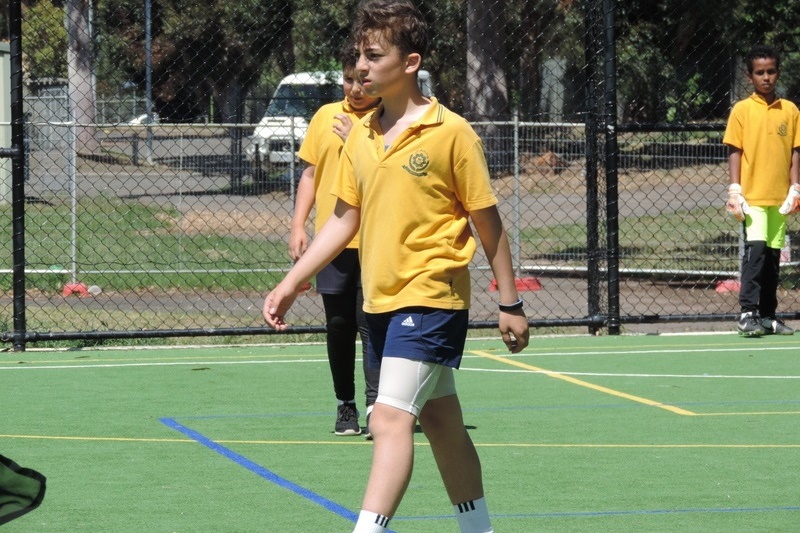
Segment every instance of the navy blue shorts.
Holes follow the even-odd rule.
[[[358,253],[358,249],[352,248],[346,248],[338,255],[316,275],[316,289],[319,294],[341,294],[352,291],[356,288],[361,286],[361,272]]]
[[[397,357],[434,363],[453,368],[459,368],[464,349],[468,322],[468,310],[446,310],[423,307],[409,307],[386,313],[373,314],[367,313],[367,323],[370,331],[367,354],[369,368],[378,368],[383,357]]]

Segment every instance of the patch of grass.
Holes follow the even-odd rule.
[[[80,276],[83,283],[100,285],[105,290],[136,290],[150,287],[173,288],[201,288],[211,290],[264,290],[275,283],[289,265],[286,243],[281,239],[270,240],[265,237],[218,235],[203,228],[183,228],[180,223],[181,214],[172,208],[144,205],[136,201],[127,201],[117,198],[96,197],[78,204],[73,234],[71,207],[65,203],[26,205],[26,263],[29,270],[51,270],[55,272],[29,275],[27,286],[49,293],[60,289],[68,276],[54,271],[71,268],[71,259],[74,248],[78,271],[99,272]],[[0,225],[6,263],[5,268],[11,268],[11,214],[9,205],[0,208]],[[5,290],[11,287],[11,275],[3,275],[1,279]],[[263,272],[272,268],[276,272]]]
[[[620,263],[621,268],[644,269],[720,270],[738,270],[738,239],[734,225],[720,223],[720,212],[718,208],[711,207],[656,216],[627,217],[620,220],[619,231]],[[527,229],[522,232],[523,257],[533,260],[542,260],[584,266],[587,260],[587,237],[586,226],[581,224],[564,224],[560,225]],[[606,249],[606,234],[599,235],[598,247],[602,250]]]

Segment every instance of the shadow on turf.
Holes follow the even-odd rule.
[[[417,434],[424,434],[423,430],[419,424],[416,424],[414,433]],[[475,426],[469,425],[465,425],[466,429],[469,430],[473,430],[478,428]]]

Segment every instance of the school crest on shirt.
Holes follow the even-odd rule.
[[[418,150],[410,156],[407,164],[402,167],[406,171],[411,174],[418,177],[426,176],[427,172],[426,170],[430,163],[430,160],[427,153],[423,150]]]
[[[784,137],[788,135],[788,127],[786,123],[784,122],[778,127],[777,131],[778,135]]]

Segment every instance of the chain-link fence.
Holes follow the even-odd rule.
[[[266,291],[290,268],[287,242],[301,162],[295,156],[311,115],[322,104],[342,97],[337,60],[356,2],[335,0],[330,2],[241,0],[230,2],[140,0],[115,2],[81,0],[14,2],[8,10],[11,116],[0,120],[10,132],[5,153],[15,164],[0,168],[5,186],[0,212],[6,248],[0,328],[17,347],[42,339],[266,334],[259,311]],[[526,311],[534,326],[575,326],[616,331],[626,322],[728,320],[738,309],[736,287],[740,249],[739,228],[721,209],[727,179],[727,152],[720,139],[731,103],[747,94],[738,45],[758,41],[761,20],[746,19],[746,6],[729,7],[728,17],[710,2],[555,1],[507,0],[495,2],[419,1],[432,29],[431,51],[423,62],[434,97],[469,120],[482,138],[513,252]],[[491,271],[479,251],[473,263],[472,325],[487,326],[497,319]],[[800,245],[797,222],[792,218],[784,259],[779,310],[797,316]],[[322,301],[311,287],[293,307],[294,331],[323,331]],[[790,51],[792,19],[769,35]],[[784,75],[783,90],[790,98],[800,83]],[[783,65],[792,66],[797,58],[787,51]]]

